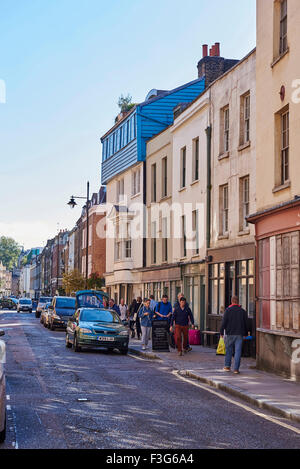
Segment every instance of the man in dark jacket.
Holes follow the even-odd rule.
[[[173,313],[175,309],[175,308],[180,306],[180,299],[185,296],[184,295],[181,291],[177,296],[177,300],[173,305]],[[187,352],[192,351],[192,348],[189,343],[189,335],[187,338],[187,343],[185,348],[183,349]],[[186,305],[189,306],[189,304],[186,300]],[[192,310],[191,312],[192,316],[193,316]]]
[[[114,299],[110,299],[109,302],[109,309],[114,310],[119,316],[121,315],[119,307],[115,302]]]
[[[239,374],[240,363],[241,359],[243,341],[243,337],[248,335],[247,318],[248,320],[247,313],[238,303],[238,298],[235,296],[232,297],[232,304],[225,310],[220,332],[222,338],[226,332],[225,341],[226,350],[224,371],[230,372],[233,352],[233,347],[235,347],[234,364],[234,373]]]
[[[188,337],[189,321],[192,323],[192,327],[194,328],[194,319],[191,310],[187,304],[185,298],[181,297],[179,302],[179,306],[175,306],[172,318],[171,319],[171,326],[170,331],[173,332],[173,325],[175,322],[175,330],[176,342],[179,356],[183,356],[182,349],[182,334],[183,336],[183,348],[186,349]]]

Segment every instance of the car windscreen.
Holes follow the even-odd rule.
[[[50,301],[50,302],[52,301],[52,297],[40,297],[39,299],[39,303],[46,303]]]
[[[57,298],[56,301],[55,305],[57,308],[66,309],[75,309],[75,298]]]
[[[32,303],[30,299],[20,299],[19,302],[21,304],[25,304],[23,305],[27,304],[31,304]]]
[[[90,322],[95,322],[116,323],[120,325],[121,321],[118,314],[114,312],[108,310],[96,309],[83,309],[81,313],[80,318],[81,321]]]
[[[81,294],[77,295],[77,303],[78,307],[96,308],[100,308],[103,307],[103,295],[90,293],[85,292]]]

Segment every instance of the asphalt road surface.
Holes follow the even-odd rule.
[[[153,361],[121,355],[117,352],[97,351],[86,351],[79,353],[65,347],[65,333],[61,331],[50,331],[44,328],[33,314],[1,311],[0,316],[0,327],[6,330],[5,340],[7,348],[6,370],[8,429],[6,442],[0,448],[30,449],[71,448],[99,449],[138,448],[173,449],[296,448],[300,447],[300,426],[282,418],[275,417],[277,421],[293,426],[296,430],[288,429],[224,400],[209,392],[177,377],[173,370]]]

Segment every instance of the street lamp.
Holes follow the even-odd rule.
[[[85,199],[86,201],[86,206],[85,204],[86,210],[86,263],[85,282],[85,286],[87,290],[88,274],[88,256],[89,236],[89,202],[90,204],[89,195],[89,182],[87,182],[87,193],[86,197],[74,196],[72,195],[67,205],[69,205],[72,210],[77,204],[75,200],[76,199]]]

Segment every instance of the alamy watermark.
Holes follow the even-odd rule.
[[[4,364],[6,361],[6,346],[4,341],[0,340],[0,364]]]
[[[0,79],[0,104],[5,104],[6,102],[6,84],[4,80]]]
[[[292,348],[295,349],[292,354],[292,363],[295,364],[299,364],[300,362],[300,339],[294,339],[292,343]]]

